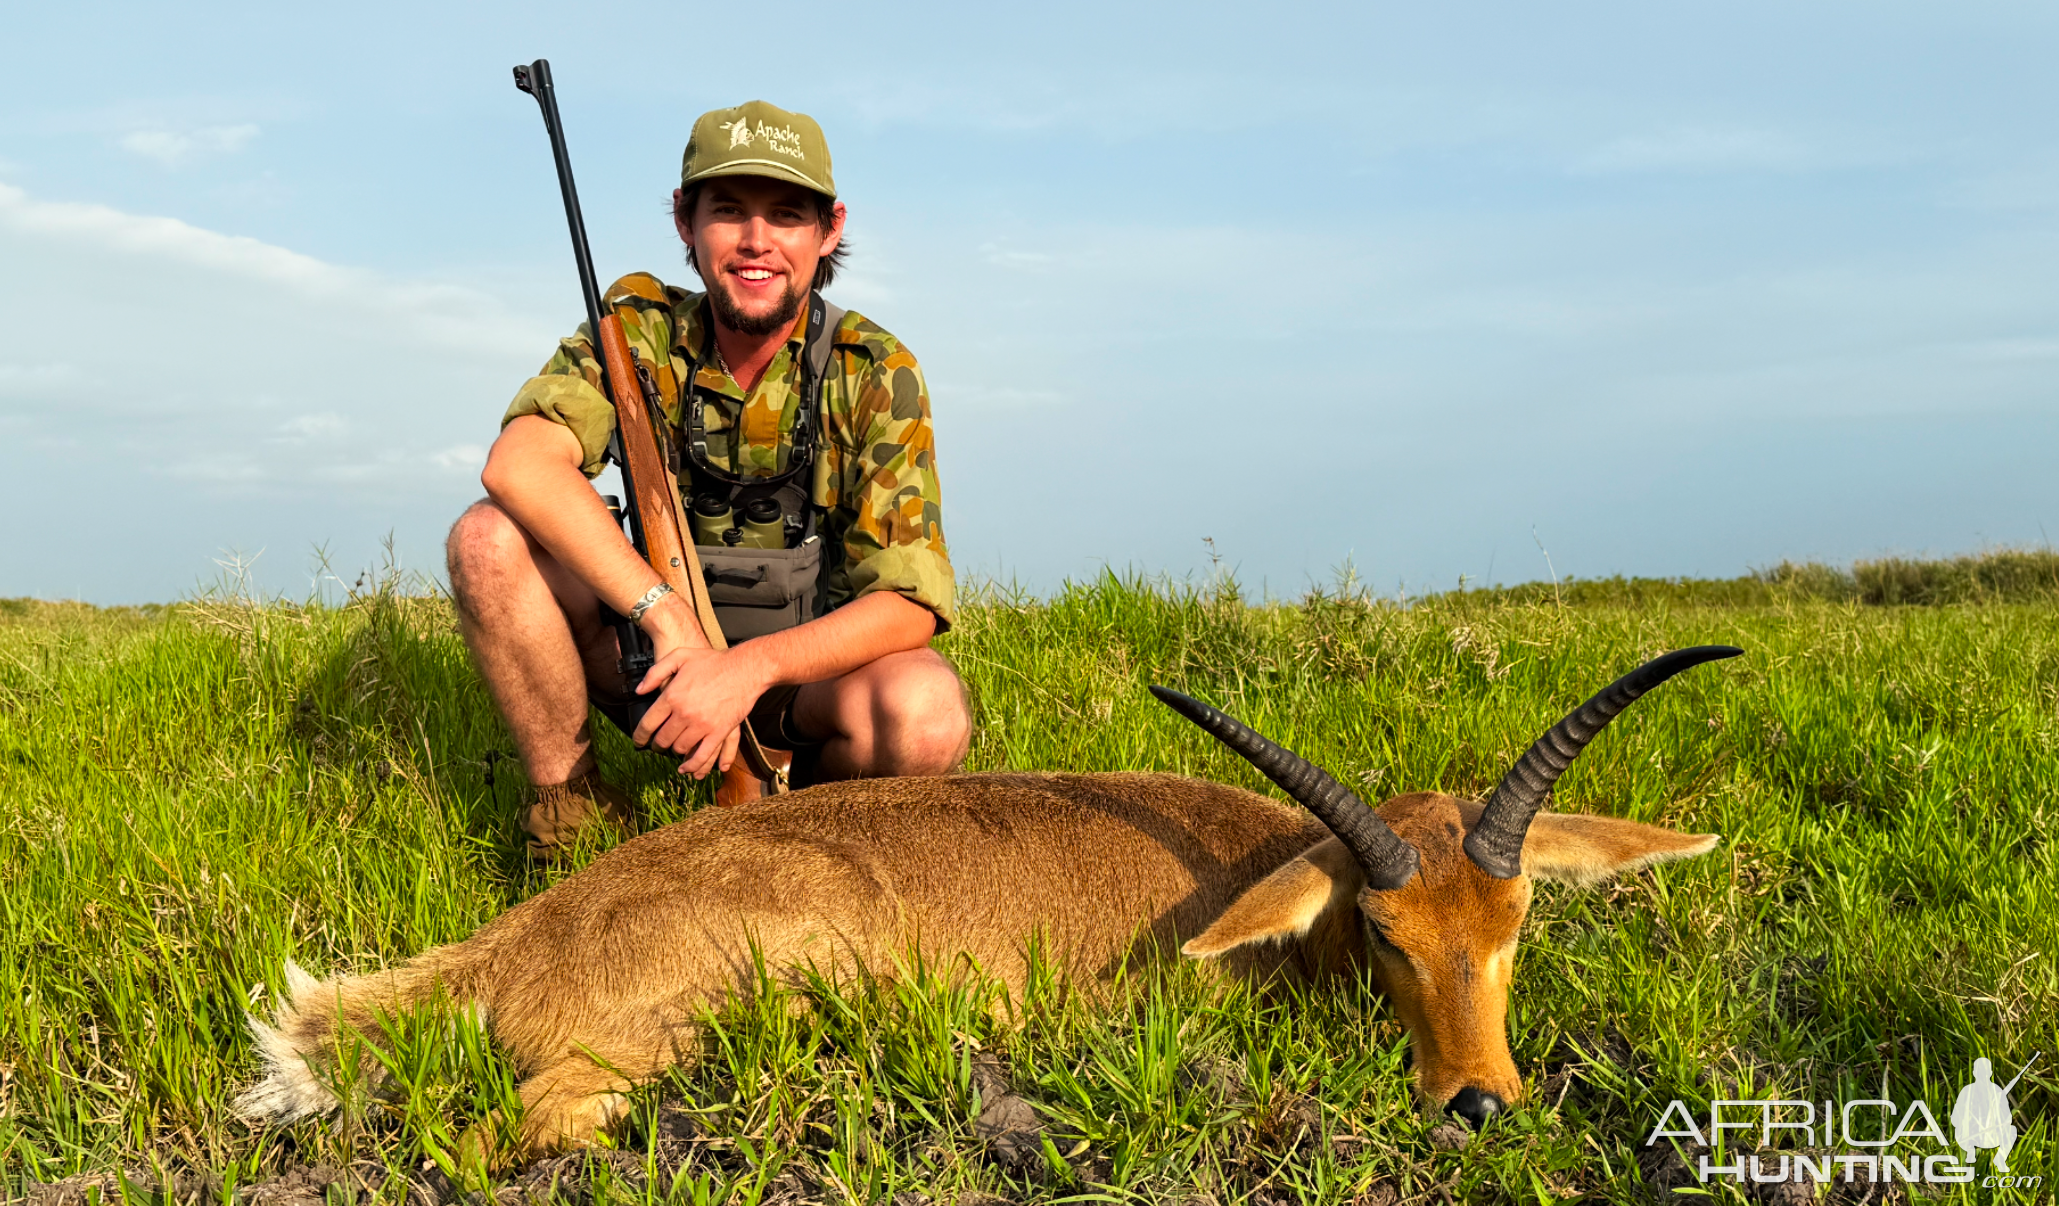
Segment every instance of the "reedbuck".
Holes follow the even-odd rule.
[[[437,993],[477,1009],[522,1072],[523,1121],[512,1142],[471,1141],[500,1161],[589,1140],[621,1113],[630,1084],[693,1056],[702,1011],[755,982],[753,943],[767,967],[892,971],[909,952],[966,958],[1019,994],[1029,971],[1026,948],[1036,935],[1059,970],[1087,982],[1171,950],[1219,961],[1237,974],[1319,976],[1370,969],[1410,1034],[1420,1101],[1482,1123],[1522,1092],[1504,1026],[1515,947],[1535,877],[1581,883],[1710,850],[1718,840],[1612,818],[1537,813],[1560,774],[1605,725],[1644,692],[1690,666],[1742,651],[1704,646],[1665,655],[1623,677],[1560,721],[1518,760],[1484,806],[1433,792],[1395,796],[1375,811],[1316,767],[1206,704],[1158,687],[1153,693],[1253,763],[1308,810],[1228,786],[1160,774],[991,774],[835,783],[733,809],[712,809],[626,842],[458,943],[432,949],[392,971],[318,982],[288,963],[289,997],[270,1026],[251,1019],[268,1073],[236,1103],[251,1122],[282,1122],[327,1112],[338,1103],[326,1085],[340,1030],[374,1033],[387,1015]]]

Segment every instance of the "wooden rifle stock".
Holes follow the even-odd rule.
[[[633,357],[617,314],[603,312],[556,105],[548,61],[540,60],[513,68],[517,87],[537,100],[549,133],[589,319],[610,399],[614,405],[632,528],[643,555],[665,583],[694,609],[697,623],[710,649],[727,649],[693,546],[685,539],[686,525],[676,480],[666,465]],[[757,797],[759,779],[776,792],[785,790],[785,773],[770,762],[747,721],[741,725],[738,760],[725,774],[717,802],[734,803]],[[643,640],[626,622],[623,629],[625,669],[630,665],[630,642]]]
[[[676,509],[676,486],[660,452],[648,406],[642,394],[633,359],[618,316],[611,313],[601,318],[596,340],[615,410],[621,449],[626,460],[632,500],[642,528],[645,557],[664,582],[695,608],[700,626],[714,649],[726,647],[710,613],[701,614],[702,583],[687,574],[687,554]]]
[[[646,560],[666,584],[695,610],[697,624],[711,649],[727,649],[695,552],[687,539],[677,482],[660,451],[653,420],[619,316],[610,312],[600,318],[596,339],[617,418],[617,426],[632,503],[640,520]],[[765,781],[776,791],[784,788],[784,776],[768,759],[746,719],[741,728],[738,761],[725,774],[717,802],[737,803],[757,796],[757,787],[743,778]]]

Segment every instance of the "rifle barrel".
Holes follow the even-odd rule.
[[[601,311],[601,299],[558,109],[548,59],[537,59],[526,67],[518,66],[514,69],[517,87],[535,97],[541,109],[549,137],[568,222],[591,333],[598,348]]]
[[[2004,1097],[2008,1094],[2042,1055],[2042,1050],[2034,1053],[2033,1057],[2020,1069],[2017,1075],[2002,1091]]]
[[[620,365],[612,366],[605,350],[607,339],[603,326],[601,300],[556,99],[548,59],[538,59],[527,65],[513,67],[515,86],[536,99],[545,122],[566,212],[595,359],[601,363],[603,392],[621,404],[621,398],[641,392],[633,370]],[[647,499],[641,498],[626,452],[620,459],[630,540],[639,553],[649,557]]]

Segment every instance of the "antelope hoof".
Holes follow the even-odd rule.
[[[1465,1086],[1447,1103],[1446,1112],[1465,1120],[1476,1131],[1484,1127],[1488,1120],[1505,1108],[1503,1100],[1495,1094],[1470,1086]]]

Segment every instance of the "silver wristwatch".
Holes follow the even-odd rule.
[[[632,623],[640,626],[644,615],[662,598],[673,593],[672,587],[661,581],[644,594],[631,608],[627,617]]]

